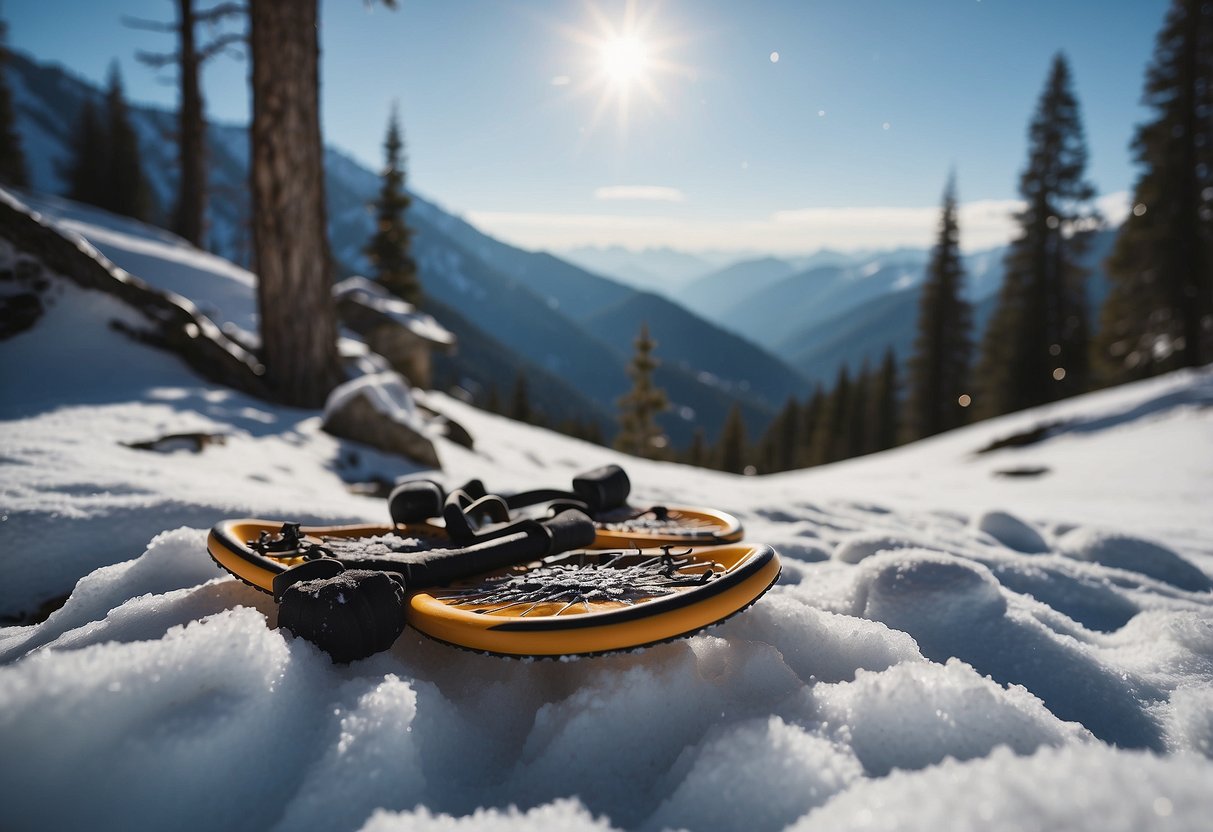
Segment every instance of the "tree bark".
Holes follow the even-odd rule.
[[[180,69],[179,152],[180,181],[174,226],[177,233],[198,247],[203,247],[206,194],[206,159],[204,105],[199,78],[200,61],[195,36],[196,22],[192,0],[179,0]]]
[[[270,382],[284,403],[317,408],[340,379],[326,214],[322,146],[319,116],[319,57],[317,0],[251,0],[250,7],[253,107],[250,174],[253,215],[254,265],[259,277],[258,291],[263,359]]]

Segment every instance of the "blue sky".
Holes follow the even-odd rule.
[[[410,182],[420,192],[498,236],[532,248],[561,248],[585,243],[801,252],[827,245],[846,248],[929,243],[946,175],[955,167],[964,204],[962,240],[969,249],[1003,241],[1026,148],[1026,127],[1053,54],[1062,49],[1071,61],[1091,154],[1089,174],[1114,215],[1135,177],[1128,145],[1144,112],[1139,105],[1143,74],[1168,3],[1161,0],[668,0],[661,2],[543,0],[404,0],[394,12],[356,0],[323,0],[322,5],[322,108],[326,141],[377,167],[385,121],[393,100],[399,103],[408,144]],[[124,28],[120,16],[170,19],[176,5],[168,0],[6,0],[12,46],[101,82],[111,59],[119,58],[130,98],[172,107],[176,89],[133,59],[135,49],[164,49],[169,37]],[[248,120],[247,64],[223,57],[205,70],[208,113],[226,122]],[[604,75],[604,49],[620,34],[630,35],[642,66],[623,60],[619,76]],[[624,90],[630,102],[625,116],[618,99]]]

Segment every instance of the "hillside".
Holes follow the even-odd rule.
[[[597,420],[608,435],[612,430],[616,399],[631,386],[625,371],[634,331],[594,335],[580,326],[579,319],[637,294],[631,288],[587,272],[548,254],[522,251],[487,236],[415,193],[408,220],[417,232],[414,247],[425,294],[463,318],[451,325],[466,332],[469,342],[495,344],[500,388],[511,386],[514,377],[532,367],[542,368],[549,378],[539,380],[536,403],[556,421],[571,410],[565,402],[588,399],[592,407],[577,407],[578,418]],[[62,173],[77,112],[86,98],[99,103],[101,92],[55,67],[44,66],[16,52],[9,68],[18,128],[30,159],[33,190],[49,194],[63,192]],[[247,134],[242,127],[211,125],[209,129],[211,198],[209,244],[215,252],[238,264],[247,264],[251,253],[247,225]],[[366,265],[361,251],[372,229],[367,206],[378,189],[378,177],[332,147],[325,154],[328,211],[333,252],[344,273],[361,271]],[[175,147],[162,139],[173,131],[173,117],[165,111],[133,106],[132,112],[150,182],[163,216],[172,201]],[[693,366],[679,376],[670,391],[678,411],[695,412],[710,431],[721,425],[734,398],[699,380],[699,373],[722,376],[721,366]],[[478,348],[448,361],[448,377],[469,387],[483,386],[486,368],[473,362],[485,349]],[[764,422],[781,402],[757,389],[748,407],[755,422]],[[676,445],[686,445],[693,429],[688,420],[673,416],[667,426]],[[723,334],[717,326],[697,318],[682,322],[698,330],[697,339],[707,342]],[[725,381],[740,387],[746,377],[726,376]],[[636,303],[641,315],[651,295]]]
[[[46,312],[32,328],[0,342],[0,443],[6,504],[0,527],[0,614],[38,622],[0,628],[0,740],[12,765],[0,766],[0,799],[7,828],[355,829],[750,830],[968,829],[1196,830],[1213,811],[1213,624],[1213,521],[1205,503],[1213,481],[1213,374],[1189,371],[1003,417],[889,452],[818,469],[747,478],[637,459],[479,411],[438,393],[424,398],[473,432],[476,451],[437,439],[443,472],[431,472],[322,433],[314,413],[275,406],[200,381],[178,359],[111,329],[114,316],[136,324],[138,311],[52,275],[43,275]],[[742,517],[750,540],[771,543],[783,556],[782,580],[753,607],[706,632],[639,652],[566,662],[511,661],[455,650],[407,630],[387,652],[343,667],[279,627],[273,600],[217,570],[205,552],[206,530],[224,517],[255,516],[333,523],[384,520],[384,503],[349,492],[347,483],[369,477],[437,476],[450,486],[475,475],[496,489],[562,485],[575,473],[611,461],[627,465],[639,499],[718,506]],[[197,449],[138,450],[136,443],[188,431],[222,438]],[[0,245],[0,273],[16,274],[11,252]]]

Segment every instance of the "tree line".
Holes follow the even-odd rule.
[[[756,444],[748,442],[739,407],[734,408],[712,446],[700,432],[680,455],[645,440],[664,401],[645,376],[621,402],[620,450],[742,473],[767,473],[828,463],[928,437],[969,423],[1183,367],[1200,367],[1213,359],[1213,5],[1201,0],[1174,0],[1159,34],[1142,96],[1153,117],[1138,128],[1132,147],[1141,171],[1128,213],[1106,265],[1110,286],[1094,332],[1081,259],[1103,222],[1094,205],[1095,189],[1085,177],[1088,157],[1071,71],[1063,54],[1055,55],[1028,130],[1028,158],[1018,181],[1023,207],[1015,216],[1017,231],[1005,258],[1005,275],[991,320],[977,344],[961,256],[956,177],[952,173],[945,187],[938,232],[922,284],[915,341],[908,361],[905,396],[900,395],[897,363],[889,351],[876,373],[864,366],[854,379],[844,364],[830,390],[817,389],[806,401],[789,400]],[[633,371],[653,365],[651,338],[642,330]]]
[[[1172,0],[1147,72],[1143,101],[1152,114],[1137,130],[1132,149],[1140,171],[1128,214],[1106,266],[1111,289],[1093,330],[1081,257],[1101,222],[1086,175],[1087,153],[1072,75],[1063,54],[1055,57],[1030,124],[1028,158],[1018,185],[1023,204],[993,316],[979,344],[974,340],[972,310],[965,296],[955,175],[945,185],[939,232],[922,287],[917,333],[901,396],[896,362],[887,354],[878,371],[842,369],[830,390],[819,389],[805,401],[789,400],[757,443],[750,443],[737,407],[711,446],[701,432],[681,453],[671,449],[655,421],[666,400],[651,380],[655,342],[642,328],[631,367],[632,389],[621,401],[617,447],[636,454],[678,458],[727,470],[773,471],[833,461],[1097,388],[1209,362],[1213,348],[1213,6],[1203,0]],[[317,92],[316,0],[300,0],[288,11],[269,0],[192,12],[192,0],[178,0],[178,22],[179,50],[166,56],[144,56],[147,64],[178,62],[182,84],[197,84],[197,66],[235,40],[226,36],[202,47],[193,46],[193,25],[212,16],[248,13],[253,95],[250,177],[264,362],[270,383],[284,402],[315,406],[339,379],[331,299],[332,263],[328,250]],[[102,106],[86,101],[73,140],[76,151],[65,174],[70,196],[144,219],[153,210],[119,76],[113,70]],[[385,169],[368,256],[382,284],[408,300],[420,300],[405,212],[403,142],[394,112],[385,139]],[[180,228],[197,227],[196,210],[197,161],[185,158],[201,114],[201,97],[182,88],[180,188],[174,216]],[[29,182],[7,86],[0,72],[0,182],[20,186]]]

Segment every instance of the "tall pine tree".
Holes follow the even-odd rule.
[[[105,101],[105,127],[107,162],[104,174],[105,190],[99,205],[113,212],[142,220],[152,219],[152,199],[150,187],[143,171],[138,137],[131,120],[118,67],[116,62],[111,65]]]
[[[635,341],[635,353],[627,371],[633,382],[633,388],[618,400],[620,431],[615,441],[615,447],[624,452],[643,457],[658,458],[668,441],[656,420],[657,415],[664,411],[668,405],[666,393],[653,384],[653,373],[660,363],[652,354],[657,343],[650,337],[647,324],[643,324]]]
[[[1143,170],[1134,192],[1133,207],[1120,232],[1107,269],[1112,288],[1101,311],[1101,329],[1097,344],[1097,359],[1107,381],[1119,381],[1147,376],[1179,366],[1198,366],[1213,360],[1213,6],[1206,0],[1173,0],[1147,74],[1143,103],[1153,110],[1155,118],[1139,127],[1134,142],[1135,157]]]
[[[817,465],[830,463],[844,458],[850,446],[850,427],[847,422],[847,417],[850,411],[851,381],[848,367],[844,364],[839,369],[834,386],[824,400],[819,420],[814,434],[811,454],[813,464]]]
[[[823,417],[827,396],[821,384],[817,384],[812,394],[801,409],[800,425],[796,451],[796,467],[808,467],[818,464],[819,460],[816,457],[817,437],[823,426]]]
[[[69,159],[61,171],[67,186],[66,196],[75,201],[100,206],[105,199],[107,156],[107,137],[97,108],[91,100],[85,99],[80,109],[69,144]]]
[[[715,453],[717,467],[721,470],[739,474],[744,472],[746,465],[747,442],[745,425],[739,404],[734,403],[727,415]]]
[[[1067,62],[1062,54],[1056,55],[1029,129],[1029,158],[1018,187],[1026,206],[1016,216],[1020,231],[1006,257],[1006,272],[995,312],[986,330],[975,381],[978,388],[976,402],[982,415],[995,415],[1038,405],[1083,391],[1088,383],[1088,335],[1085,271],[1076,263],[1099,219],[1091,205],[1095,190],[1084,178],[1087,154],[1080,117]]]
[[[421,301],[421,289],[417,274],[417,265],[410,252],[412,232],[406,223],[405,214],[412,200],[405,189],[405,169],[404,146],[397,109],[393,106],[383,146],[385,159],[379,195],[375,203],[376,229],[365,251],[374,269],[375,279],[400,298],[415,305]]]
[[[0,184],[16,187],[25,187],[29,184],[25,158],[19,137],[15,128],[15,117],[5,71],[8,57],[7,42],[7,25],[5,21],[0,20]]]
[[[894,352],[890,346],[886,351],[880,368],[875,375],[869,402],[869,416],[868,421],[871,439],[870,452],[876,452],[888,449],[898,445],[900,417],[898,370]]]
[[[908,429],[913,439],[930,436],[959,426],[965,422],[966,412],[960,403],[960,396],[967,394],[972,356],[971,328],[973,311],[962,293],[964,276],[960,252],[955,179],[950,177],[944,193],[938,240],[930,258],[921,292],[916,336],[913,355],[909,363]]]

